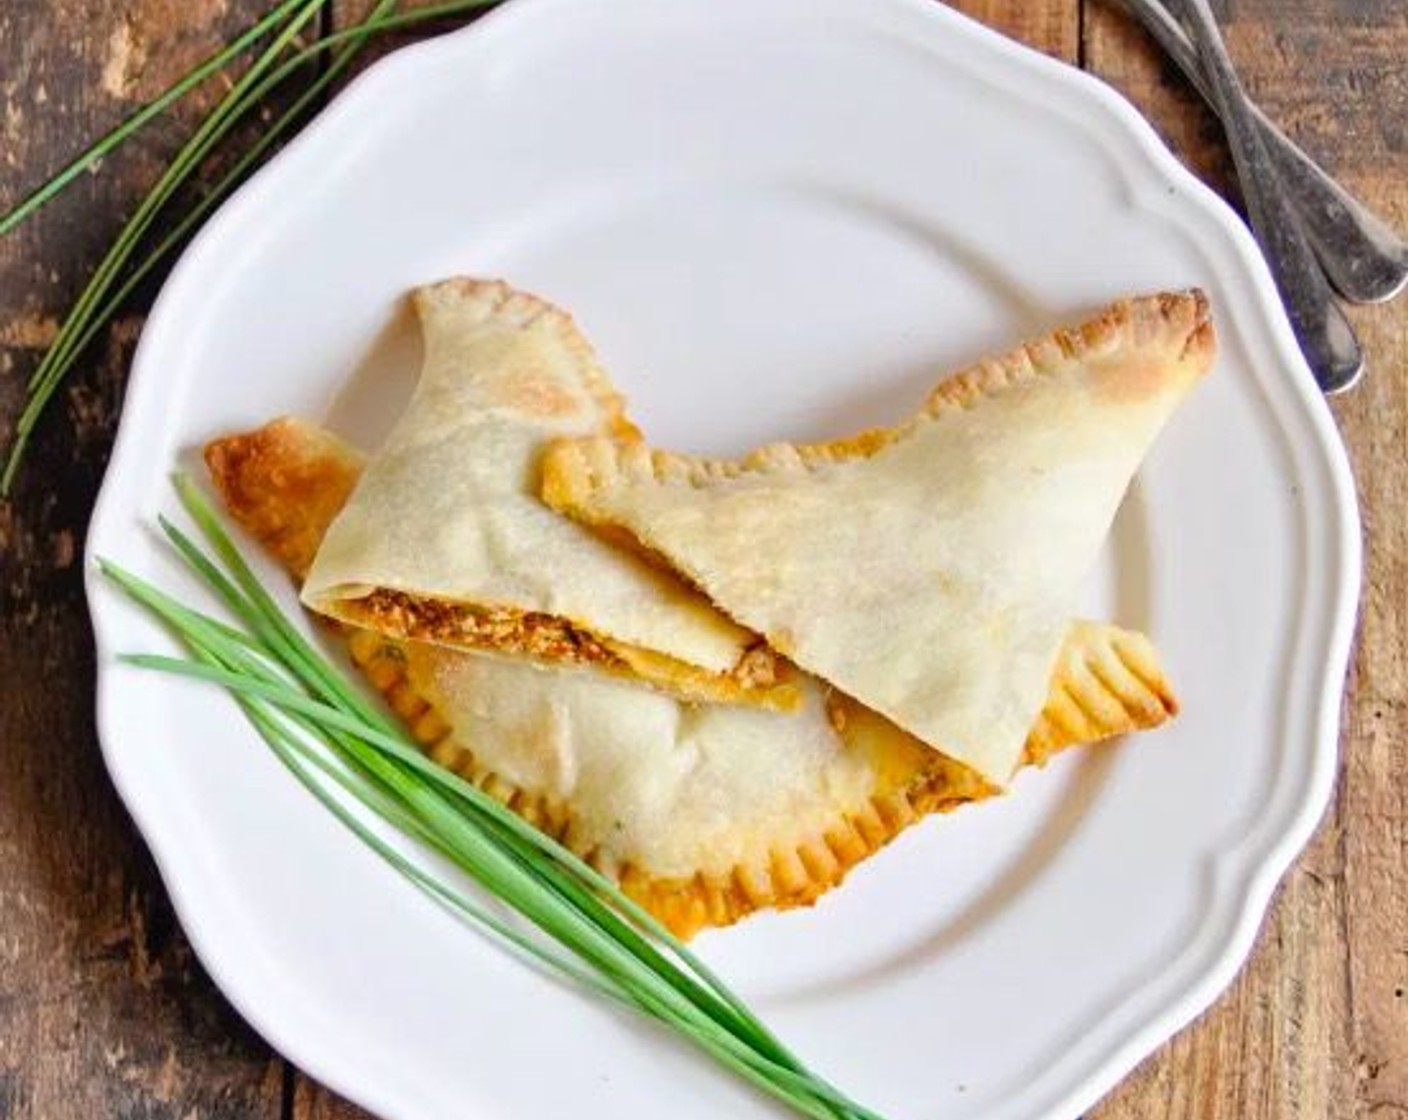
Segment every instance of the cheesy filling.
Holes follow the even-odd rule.
[[[444,601],[380,587],[360,599],[345,601],[339,613],[346,621],[397,637],[527,657],[560,664],[585,665],[624,675],[638,675],[647,681],[677,687],[685,682],[694,685],[700,699],[718,699],[708,682],[729,681],[753,694],[776,693],[764,701],[770,707],[793,708],[793,687],[785,683],[779,659],[761,640],[747,651],[728,673],[716,676],[669,655],[599,636],[557,615]]]

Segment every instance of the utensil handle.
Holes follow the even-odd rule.
[[[1331,283],[1344,298],[1355,303],[1376,303],[1391,298],[1408,286],[1408,244],[1349,193],[1271,121],[1257,105],[1249,103],[1258,130],[1321,265]],[[1123,0],[1126,7],[1131,10],[1212,108],[1220,113],[1220,107],[1206,77],[1197,50],[1174,15],[1158,0]]]
[[[1408,287],[1408,245],[1387,225],[1355,199],[1254,106],[1264,138],[1275,137],[1266,144],[1286,191],[1291,195],[1312,247],[1331,282],[1344,298],[1357,303],[1378,303],[1392,298]]]
[[[1355,334],[1334,299],[1288,197],[1281,191],[1277,174],[1223,44],[1208,0],[1183,0],[1192,24],[1190,29],[1223,120],[1252,226],[1274,275],[1300,345],[1323,392],[1332,393],[1348,389],[1363,372],[1363,355]]]

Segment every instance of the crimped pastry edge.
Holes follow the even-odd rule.
[[[591,508],[590,496],[622,478],[650,478],[661,484],[698,487],[753,474],[797,472],[874,455],[949,412],[968,409],[1040,377],[1056,377],[1079,370],[1083,361],[1123,346],[1160,351],[1201,374],[1210,363],[1216,344],[1208,299],[1200,289],[1166,292],[1120,300],[1078,326],[1058,328],[994,357],[985,358],[940,380],[917,411],[892,427],[869,429],[842,439],[812,444],[770,443],[736,460],[686,455],[650,447],[635,436],[622,439],[605,436],[552,440],[544,455],[541,497],[548,505],[587,524],[616,527],[614,521]]]
[[[611,869],[628,892],[683,937],[706,927],[729,925],[760,909],[805,907],[842,882],[850,869],[879,850],[925,814],[947,811],[998,792],[964,765],[933,753],[933,762],[910,781],[876,793],[861,812],[849,814],[829,830],[790,847],[761,853],[755,861],[718,874],[701,872],[689,877],[657,876],[630,864]],[[1151,643],[1142,634],[1092,622],[1075,622],[1057,663],[1048,700],[1027,741],[1023,764],[1041,765],[1065,747],[1160,725],[1178,710]],[[212,442],[205,452],[215,483],[232,514],[297,577],[305,570],[318,546],[312,528],[256,516],[267,495],[257,504],[242,499],[251,484],[285,493],[285,510],[312,502],[325,509],[331,496],[347,491],[361,463],[359,454],[319,427],[286,417],[249,433]],[[410,686],[401,659],[385,655],[398,644],[372,632],[339,628],[348,641],[354,661],[435,759],[467,777],[556,838],[567,839],[572,816],[567,806],[521,789],[476,764],[471,748],[447,740],[448,726]],[[602,865],[602,853],[583,849],[578,853]]]
[[[448,293],[457,293],[481,319],[493,317],[524,330],[545,323],[578,360],[584,388],[604,413],[616,439],[640,439],[641,432],[628,418],[626,400],[607,375],[594,348],[568,311],[540,296],[517,288],[501,279],[454,276],[421,285],[412,291],[411,299],[422,322],[440,297]]]
[[[874,793],[859,811],[847,813],[826,830],[790,846],[774,845],[723,872],[698,872],[691,876],[659,876],[631,862],[613,863],[600,848],[585,845],[573,834],[571,806],[558,799],[523,789],[478,762],[471,747],[454,740],[450,725],[409,680],[400,644],[370,631],[353,630],[346,633],[352,660],[407,726],[433,760],[477,785],[601,870],[616,877],[626,892],[681,937],[689,938],[704,928],[728,926],[761,909],[808,906],[843,882],[848,872],[926,815],[948,811],[1000,793],[967,767],[938,753],[909,780]],[[1063,650],[1046,708],[1028,738],[1022,765],[1041,767],[1060,750],[1163,724],[1178,708],[1148,640],[1141,634],[1091,622],[1076,622]]]

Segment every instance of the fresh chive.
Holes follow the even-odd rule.
[[[62,191],[73,181],[191,91],[235,60],[260,37],[275,27],[304,0],[283,0],[263,17],[215,53],[201,62],[162,93],[135,112],[25,197],[8,212],[0,216],[0,237],[10,232]]]
[[[244,102],[245,96],[294,40],[299,32],[329,0],[304,0],[292,17],[199,126],[131,216],[98,266],[92,279],[80,296],[51,352],[63,356],[72,335],[65,336],[65,328],[88,313],[110,284],[116,272],[128,257],[137,240],[148,228],[158,211],[193,170],[215,140],[233,123],[235,110]],[[38,370],[29,385],[32,389],[43,376]]]
[[[277,703],[283,711],[316,722],[325,733],[354,735],[378,750],[384,751],[443,793],[466,797],[475,810],[489,809],[491,826],[502,827],[493,817],[510,817],[514,825],[508,838],[521,843],[524,831],[531,832],[533,845],[545,847],[554,843],[463,779],[433,764],[395,732],[388,734],[337,707],[291,689],[286,682],[253,672],[248,661],[241,663],[239,651],[210,626],[214,620],[186,609],[152,587],[118,569],[105,569],[129,594],[181,631],[201,634],[203,643],[221,655],[222,661],[236,660],[233,668],[157,655],[124,655],[123,660],[142,667],[156,669],[221,684],[242,699]],[[550,885],[572,896],[582,908],[597,909],[597,920],[610,928],[617,939],[630,942],[641,959],[671,983],[680,983],[680,974],[627,922],[601,905],[596,895],[548,865]],[[690,997],[707,1001],[713,1016],[747,1033],[754,1043],[781,1062],[796,1062],[755,1021],[719,997],[717,979],[713,991],[691,986]],[[592,872],[590,878],[594,888],[614,890],[614,886]]]
[[[483,798],[502,824],[532,844],[552,844],[545,836],[466,782],[429,762],[416,749],[404,747],[399,730],[335,675],[320,674],[317,668],[322,659],[282,615],[271,597],[264,591],[196,487],[179,474],[172,480],[190,517],[207,537],[216,553],[234,576],[227,580],[201,553],[199,547],[166,519],[161,522],[170,540],[195,573],[207,581],[230,609],[250,619],[252,628],[277,648],[287,660],[304,667],[301,676],[314,694],[352,710],[379,729],[378,743],[421,772],[426,779],[472,798]],[[796,1061],[742,1007],[730,1007],[742,1027],[781,1061]],[[667,938],[679,954],[715,981],[678,941],[634,903],[629,903],[631,919],[658,937]],[[579,860],[576,873],[587,878],[595,889],[611,889],[612,884]],[[339,723],[338,717],[324,710],[323,716]],[[628,936],[634,932],[627,927],[619,935]],[[352,728],[339,724],[340,731]],[[163,666],[176,672],[176,666]]]
[[[303,0],[285,0],[210,57],[195,66],[154,99],[145,104],[13,206],[8,212],[0,215],[0,237],[16,229],[85,172],[91,170],[187,94],[227,66],[298,6]],[[330,47],[370,32],[379,33],[407,28],[491,6],[502,0],[451,0],[442,4],[424,6],[409,12],[378,18],[370,17],[363,23],[313,39],[285,62],[260,87],[261,94],[316,58]]]
[[[321,656],[286,619],[245,562],[197,487],[179,473],[172,481],[187,512],[233,575],[225,581],[210,563],[199,559],[200,549],[169,522],[162,521],[169,538],[196,573],[212,584],[228,606],[276,644],[290,662],[300,666],[303,681],[314,694],[353,710],[386,737],[372,739],[398,756],[427,780],[464,797],[491,813],[499,826],[571,865],[570,870],[597,891],[615,892],[614,884],[472,785],[428,761],[416,748],[406,746],[398,729],[334,672],[320,672]],[[800,1064],[694,954],[633,901],[618,892],[617,904],[631,921],[664,944],[710,985],[735,1016],[740,1029],[747,1030],[756,1043],[782,1064]]]
[[[480,926],[547,972],[562,974],[592,990],[619,1001],[630,1002],[628,993],[605,983],[570,959],[544,951],[542,946],[455,887],[434,878],[387,843],[310,775],[311,769],[322,773],[392,826],[448,856],[436,838],[398,804],[365,780],[358,785],[357,775],[331,757],[310,749],[307,742],[293,733],[270,706],[246,698],[236,700],[282,762],[314,796],[363,841],[425,893],[473,925]],[[201,629],[199,625],[182,640],[200,661],[230,668],[240,667],[265,679],[275,679],[269,665],[227,650],[223,654],[207,647],[195,635]],[[317,736],[321,729],[309,719],[294,717],[290,721]]]
[[[178,248],[215,206],[224,200],[342,70],[341,66],[319,75],[288,110],[262,130],[259,138],[217,182],[202,192],[165,236],[126,274],[121,284],[108,296],[100,308],[88,315],[68,354],[50,374],[54,382],[60,382],[100,332],[108,325],[137,286]],[[314,62],[331,47],[365,35],[379,34],[493,6],[502,0],[456,0],[395,15],[369,19],[363,23],[316,39],[288,59],[248,94],[237,116],[242,120],[249,110],[257,106],[268,93],[300,69]],[[12,450],[0,483],[0,496],[7,493],[18,465],[18,455]],[[37,412],[30,426],[39,419]]]
[[[297,43],[296,33],[327,0],[303,0],[304,6],[212,112],[128,220],[66,318],[29,382],[27,402],[19,417],[0,481],[0,497],[9,492],[35,427],[63,379],[140,282],[158,266],[294,124],[350,64],[371,36],[492,6],[497,0],[455,0],[405,13],[394,14],[394,0],[383,0],[360,24],[315,39],[275,66],[284,49]],[[128,268],[143,235],[173,195],[193,174],[218,143],[288,77],[335,47],[341,47],[334,59],[283,113],[262,130],[260,136],[217,183],[196,200],[163,239],[135,266]],[[143,110],[128,122],[133,127],[106,147],[106,152],[154,116]],[[34,211],[30,208],[6,229]],[[44,194],[53,179],[35,194]]]
[[[7,493],[36,423],[64,375],[78,355],[75,345],[142,237],[164,205],[194,171],[212,146],[238,119],[235,113],[262,75],[272,67],[301,30],[329,0],[302,0],[278,31],[270,45],[251,64],[183,146],[119,232],[60,327],[57,336],[41,360],[28,385],[29,398],[16,425],[14,440],[0,485],[0,494]]]
[[[875,1113],[851,1101],[795,1058],[719,978],[608,879],[477,787],[427,759],[409,738],[304,637],[257,579],[199,491],[178,475],[175,487],[205,546],[164,518],[162,526],[175,553],[228,611],[233,624],[190,606],[116,565],[100,560],[100,569],[120,590],[161,619],[185,646],[189,656],[124,655],[126,663],[214,683],[228,691],[279,760],[338,820],[417,889],[534,966],[658,1021],[744,1079],[802,1114],[825,1120],[881,1120]],[[530,924],[523,928],[497,914],[445,875],[425,868],[389,843],[364,814],[441,858]]]

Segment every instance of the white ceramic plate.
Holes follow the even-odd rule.
[[[656,442],[694,451],[733,453],[770,438],[822,438],[900,416],[943,369],[1134,291],[1200,284],[1211,294],[1222,342],[1218,367],[1169,426],[1123,508],[1089,606],[1153,634],[1186,706],[1173,727],[1128,743],[1075,753],[1020,781],[1010,798],[917,826],[812,911],[759,917],[698,945],[801,1053],[860,1099],[894,1116],[1002,1119],[1073,1116],[1216,996],[1246,954],[1274,883],[1322,813],[1334,770],[1338,706],[1358,583],[1358,525],[1346,460],[1249,237],[1232,213],[1179,167],[1132,109],[1104,87],[923,0],[519,0],[471,30],[399,53],[362,78],[209,223],[168,282],[141,340],[120,437],[90,535],[90,550],[167,581],[178,577],[149,532],[157,511],[174,507],[165,476],[205,439],[287,412],[324,416],[368,440],[393,416],[416,357],[397,299],[412,284],[457,272],[503,275],[574,310]],[[155,853],[184,925],[207,968],[246,1017],[296,1063],[386,1118],[746,1117],[771,1107],[662,1035],[525,971],[404,886],[300,791],[217,691],[116,666],[116,652],[167,647],[165,636],[97,582],[89,588],[99,651],[99,721],[109,769]]]

